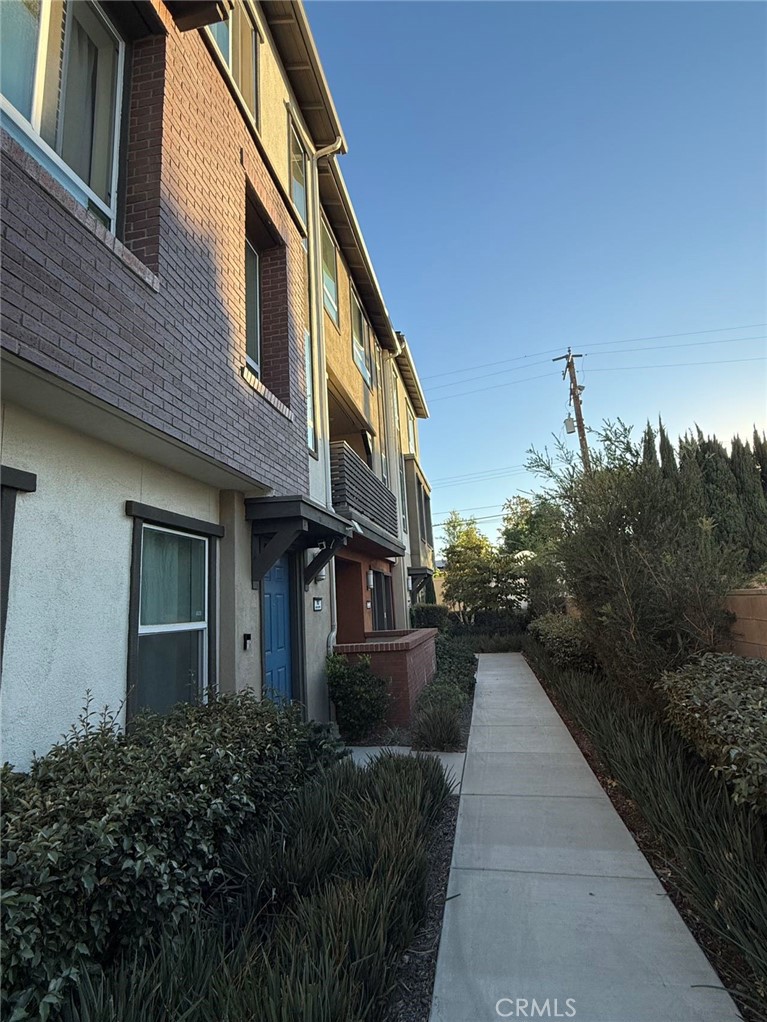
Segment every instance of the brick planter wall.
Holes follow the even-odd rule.
[[[343,644],[335,646],[335,653],[351,658],[357,658],[361,655],[370,656],[373,674],[391,680],[391,700],[386,722],[391,726],[408,726],[416,699],[426,684],[434,677],[436,670],[436,653],[435,640],[438,630],[433,628],[411,630],[368,632],[364,643]]]
[[[728,610],[735,615],[736,619],[731,626],[731,640],[727,651],[743,656],[767,659],[767,588],[735,590],[729,594],[726,604]]]

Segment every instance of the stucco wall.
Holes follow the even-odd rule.
[[[96,710],[106,705],[116,711],[125,699],[132,521],[125,513],[125,500],[132,499],[184,515],[219,522],[217,490],[98,441],[46,421],[12,405],[3,406],[2,464],[37,474],[37,492],[20,495],[16,507],[0,702],[2,757],[24,770],[29,764],[33,751],[43,755],[79,716],[89,688]]]
[[[731,637],[730,650],[737,655],[767,659],[767,588],[737,590],[729,594],[726,605],[728,610],[735,615],[735,620],[731,626]]]

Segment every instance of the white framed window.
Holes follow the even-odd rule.
[[[245,294],[246,316],[246,362],[256,376],[260,376],[261,371],[262,349],[261,300],[261,271],[260,256],[254,245],[246,237],[245,246]]]
[[[416,438],[415,419],[413,413],[408,406],[407,411],[408,443],[409,454],[417,454],[416,445]]]
[[[84,0],[1,0],[0,5],[0,88],[4,126],[66,187],[113,231],[116,218],[119,137],[125,54],[125,43],[99,4]]]
[[[352,344],[354,361],[366,382],[368,387],[372,387],[372,372],[370,330],[362,309],[361,303],[352,288],[351,296]]]
[[[258,120],[257,96],[258,54],[258,34],[255,26],[243,4],[238,1],[226,21],[218,22],[207,28],[229,72],[230,77],[254,122]]]
[[[376,345],[375,353],[376,381],[378,393],[379,424],[380,432],[380,449],[381,477],[385,485],[389,486],[388,444],[385,399],[385,393],[381,349]]]
[[[163,714],[178,702],[192,702],[204,697],[208,683],[209,607],[209,538],[154,525],[141,523],[141,537],[137,649],[134,705],[137,710],[147,708]]]
[[[307,156],[304,148],[293,125],[291,123],[289,140],[290,160],[290,177],[291,197],[294,205],[300,216],[303,223],[307,225]]]
[[[321,226],[321,245],[323,280],[323,296],[324,306],[336,325],[339,325],[338,291],[337,258],[336,246],[327,226],[323,220]]]

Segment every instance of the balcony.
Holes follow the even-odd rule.
[[[341,515],[356,522],[361,532],[375,543],[383,539],[387,552],[402,554],[405,549],[397,542],[398,528],[398,511],[396,497],[344,440],[330,443],[332,497],[334,509]]]
[[[430,488],[415,456],[407,453],[404,458],[408,506],[408,517],[411,564],[413,569],[422,570],[432,573],[435,567],[431,515]]]

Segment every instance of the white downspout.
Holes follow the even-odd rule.
[[[325,347],[323,285],[321,254],[321,213],[318,177],[318,161],[339,152],[343,147],[343,139],[339,136],[334,143],[315,151],[309,155],[311,187],[310,209],[311,213],[311,236],[315,243],[310,246],[311,270],[314,281],[312,308],[315,330],[318,380],[321,396],[318,402],[318,411],[321,419],[325,481],[325,504],[332,511],[332,487],[329,450],[330,436],[326,351]],[[327,654],[331,654],[336,643],[337,619],[335,560],[331,559],[329,569],[331,628],[326,641]]]

